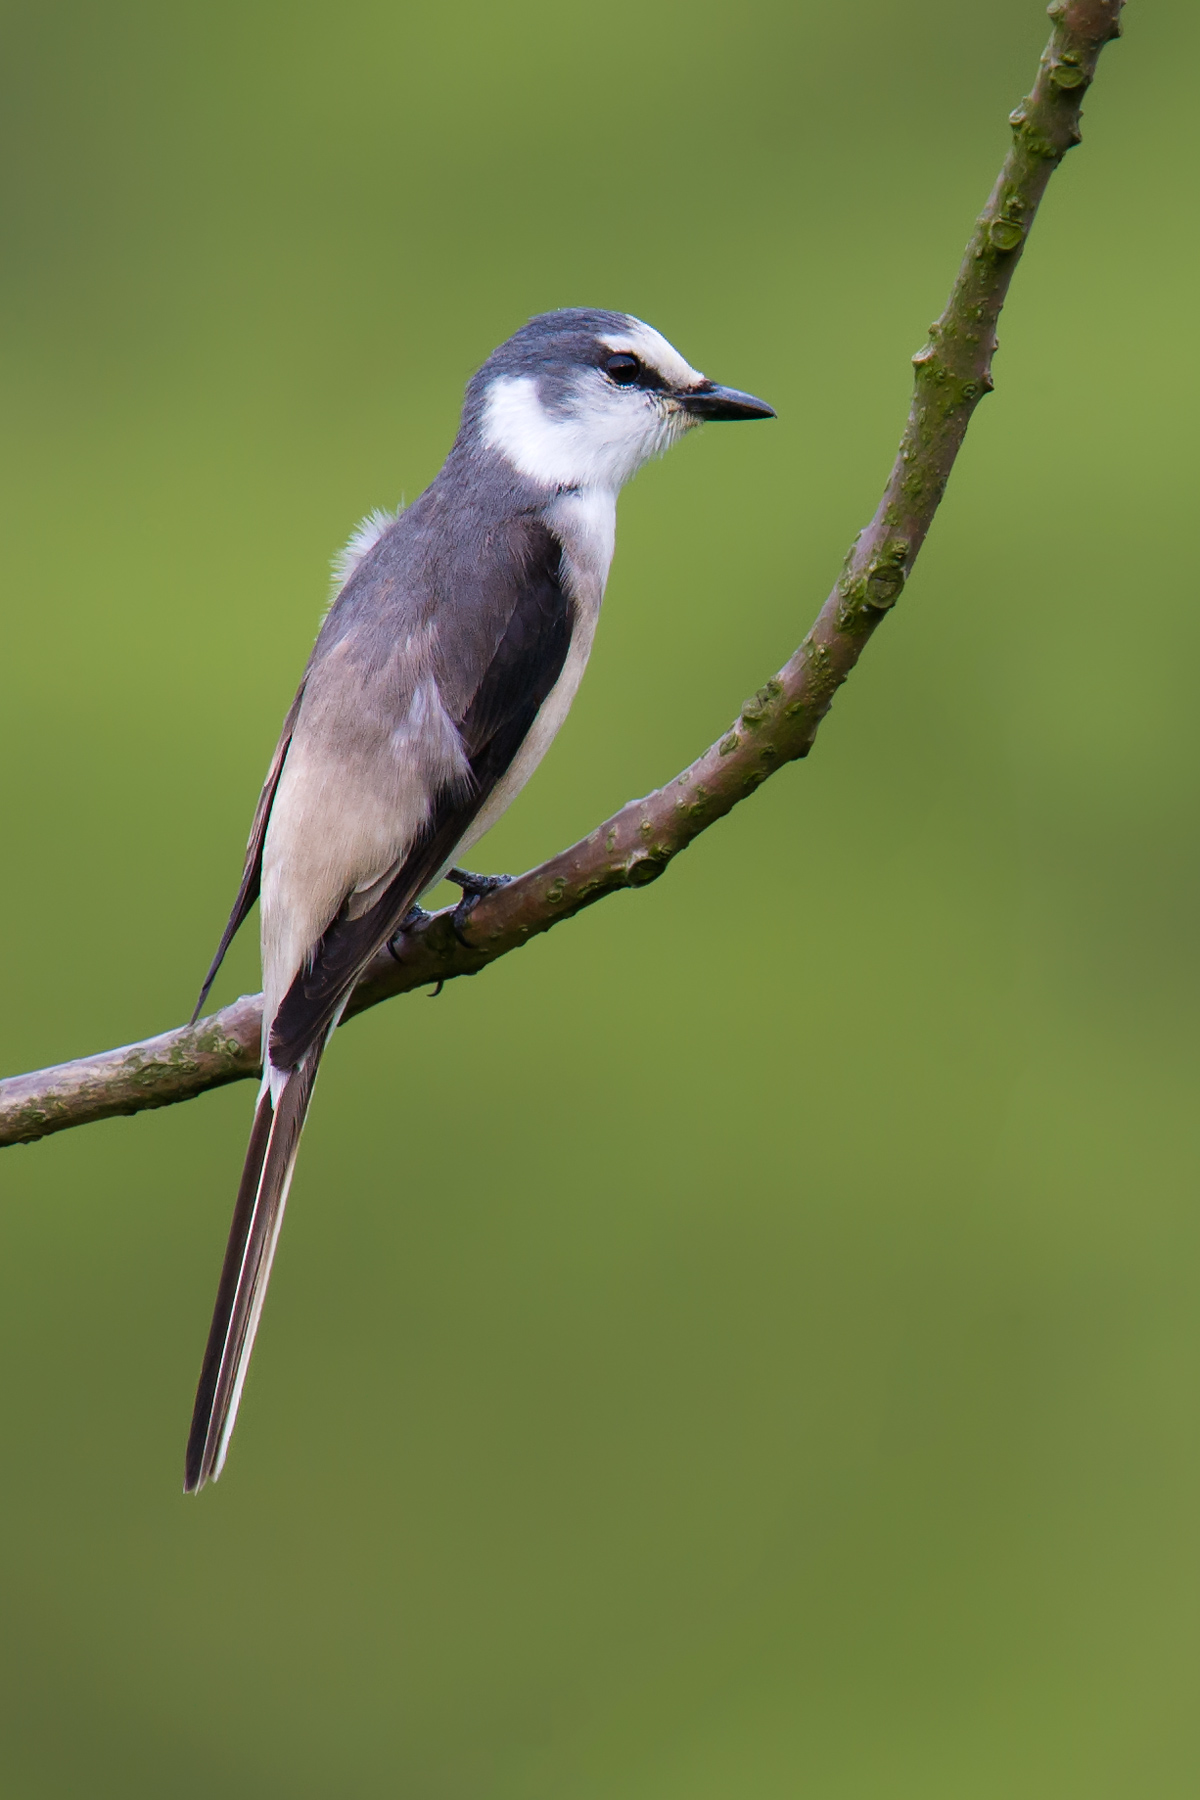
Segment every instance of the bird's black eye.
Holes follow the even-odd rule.
[[[619,385],[629,385],[635,383],[642,371],[642,365],[637,357],[628,353],[618,353],[608,357],[603,366],[610,379]]]

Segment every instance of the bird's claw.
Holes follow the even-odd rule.
[[[415,903],[403,917],[387,944],[387,949],[394,959],[400,960],[400,941],[409,930],[429,919],[432,915]]]
[[[508,874],[490,875],[478,874],[458,868],[452,868],[446,872],[445,879],[462,889],[462,896],[451,917],[452,929],[459,942],[466,948],[472,948],[463,932],[470,915],[480,898],[510,883],[514,877]]]

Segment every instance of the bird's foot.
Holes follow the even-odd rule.
[[[472,948],[464,934],[464,929],[471,913],[478,902],[483,896],[509,884],[514,878],[509,874],[491,875],[478,874],[458,868],[452,868],[446,872],[445,879],[462,889],[462,897],[454,911],[451,922],[455,935],[464,947]]]
[[[388,952],[399,961],[401,941],[407,932],[423,922],[428,920],[432,915],[415,903],[401,920],[387,946]]]

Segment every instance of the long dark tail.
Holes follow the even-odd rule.
[[[324,1039],[312,1046],[298,1066],[277,1085],[274,1097],[266,1085],[259,1098],[240,1184],[197,1393],[186,1455],[184,1492],[196,1492],[221,1473],[234,1423],[267,1287],[299,1143],[324,1046]]]

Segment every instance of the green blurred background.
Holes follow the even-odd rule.
[[[384,1007],[342,1032],[325,1068],[228,1474],[197,1502],[180,1496],[183,1442],[253,1096],[250,1085],[2,1154],[0,1229],[0,1791],[6,1800],[123,1796],[456,1800],[1166,1800],[1200,1793],[1200,1234],[1197,1223],[1197,579],[1188,547],[1195,511],[1197,10],[1182,0],[1130,0],[1125,41],[1105,54],[1080,149],[1055,178],[1003,322],[997,393],[979,413],[918,572],[803,765],[784,772],[646,892],[614,899],[474,981]],[[881,487],[907,406],[910,356],[943,300],[1047,33],[1038,0],[465,6],[111,3],[8,6],[4,31],[4,1007],[1,1067],[26,1069],[165,1029],[186,1015],[225,916],[260,779],[325,601],[328,558],[366,510],[416,496],[440,465],[470,370],[531,312],[577,303],[636,311],[711,374],[769,397],[778,425],[699,434],[626,494],[603,628],[584,692],[547,766],[480,855],[481,867],[525,868],[681,767],[795,647]],[[218,997],[258,986],[248,931]]]

